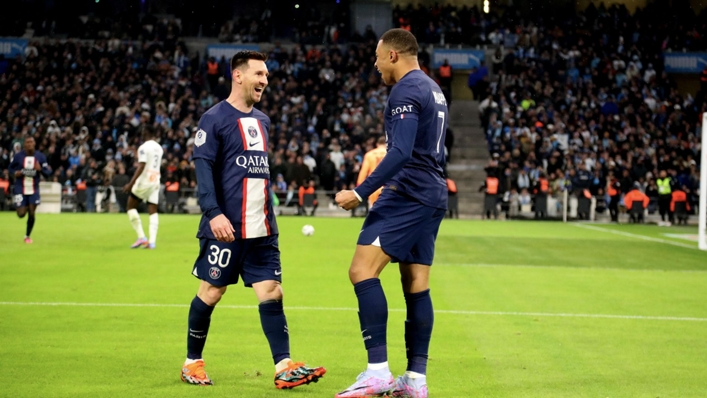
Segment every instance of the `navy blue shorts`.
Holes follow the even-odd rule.
[[[40,197],[39,193],[34,193],[36,194],[28,195],[18,194],[14,195],[13,200],[16,209],[17,208],[26,207],[31,204],[39,206],[40,202]]]
[[[219,287],[236,284],[241,276],[245,287],[251,287],[255,283],[270,280],[281,282],[282,273],[277,235],[250,239],[237,239],[230,243],[221,242],[204,238],[200,239],[200,251],[192,272],[194,276],[211,284]]]
[[[446,210],[426,206],[414,200],[389,190],[385,190],[374,204],[366,218],[359,236],[357,245],[372,245],[379,246],[390,257],[392,262],[404,262],[431,265],[434,257],[435,242],[441,222],[445,216]]]

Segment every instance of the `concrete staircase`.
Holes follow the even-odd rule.
[[[458,189],[459,205],[459,212],[461,217],[478,217],[482,214],[484,193],[478,192],[479,185],[483,184],[486,177],[484,169],[489,159],[485,138],[480,123],[478,109],[478,102],[469,100],[454,100],[450,108],[450,126],[454,132],[455,142],[450,156],[451,161],[448,167],[448,172],[451,179],[455,181]]]

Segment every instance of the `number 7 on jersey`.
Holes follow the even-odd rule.
[[[440,153],[440,143],[444,132],[445,118],[445,112],[439,110],[438,114],[438,118],[442,119],[439,122],[440,127],[440,131],[439,136],[437,141],[437,145],[436,149],[437,153]]]

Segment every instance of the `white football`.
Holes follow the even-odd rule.
[[[304,225],[302,228],[302,234],[306,236],[311,236],[314,234],[315,230],[313,226],[311,225]]]

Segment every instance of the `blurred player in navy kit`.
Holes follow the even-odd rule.
[[[40,202],[39,182],[40,178],[40,173],[47,177],[51,176],[51,169],[48,164],[45,155],[40,152],[35,150],[35,139],[29,135],[24,142],[24,150],[16,153],[9,167],[9,172],[15,176],[15,190],[13,199],[16,209],[18,217],[23,218],[27,213],[28,215],[26,234],[23,242],[29,244],[33,243],[30,237],[35,221],[35,211]]]
[[[265,65],[266,55],[256,52],[245,51],[235,54],[231,61],[233,84],[229,97],[211,108],[202,117],[195,137],[193,157],[196,163],[199,203],[203,214],[197,236],[200,240],[200,251],[192,272],[201,282],[196,296],[191,303],[188,326],[187,358],[182,368],[181,377],[184,382],[200,385],[213,384],[205,372],[202,352],[206,341],[212,311],[230,284],[236,284],[241,276],[246,287],[252,287],[258,300],[261,324],[270,346],[275,365],[275,385],[278,389],[295,387],[315,381],[327,372],[323,367],[311,368],[290,359],[289,334],[282,302],[280,253],[278,246],[278,230],[269,194],[269,168],[267,154],[267,143],[270,120],[265,114],[253,107],[261,98],[268,81],[268,72]]]
[[[418,46],[415,38],[411,33],[401,29],[391,29],[381,37],[376,50],[376,66],[385,84],[392,85],[385,113],[385,125],[388,147],[388,152],[373,173],[354,190],[343,190],[336,195],[337,204],[347,210],[352,209],[383,185],[383,191],[364,222],[349,271],[349,276],[358,299],[360,325],[368,357],[368,367],[349,388],[336,395],[336,398],[379,396],[386,394],[398,397],[427,397],[426,368],[434,315],[429,288],[429,275],[434,253],[434,246],[440,223],[445,215],[447,203],[447,186],[443,175],[445,134],[448,123],[448,111],[445,98],[439,86],[420,69],[417,58]],[[386,298],[378,276],[389,262],[398,262],[407,309],[407,318],[405,322],[405,340],[407,351],[407,370],[403,376],[394,379],[388,367],[386,341],[388,311]]]

